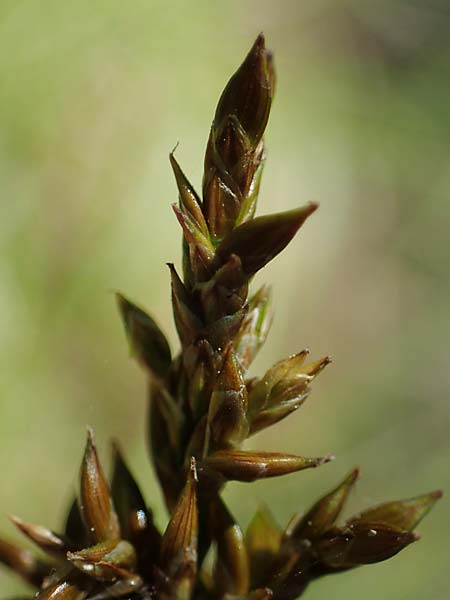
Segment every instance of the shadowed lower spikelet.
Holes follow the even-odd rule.
[[[265,285],[248,299],[251,278],[285,248],[317,207],[316,203],[273,215],[254,217],[265,156],[263,134],[268,120],[275,84],[273,61],[261,34],[220,97],[209,136],[204,163],[203,194],[200,198],[178,164],[173,153],[169,156],[179,193],[179,204],[172,206],[183,231],[183,276],[169,263],[174,318],[182,349],[174,358],[166,338],[150,315],[120,294],[117,299],[133,355],[143,367],[148,381],[150,412],[149,432],[151,456],[170,516],[164,533],[160,532],[118,446],[114,444],[114,467],[110,485],[104,475],[90,428],[81,467],[79,498],[73,502],[62,534],[12,517],[12,522],[48,556],[46,561],[37,560],[28,552],[0,539],[0,559],[36,588],[38,600],[106,600],[115,598],[175,600],[212,599],[288,600],[298,598],[310,582],[322,576],[390,558],[419,537],[412,531],[442,494],[437,491],[408,500],[386,503],[364,511],[341,524],[337,523],[348,496],[358,477],[358,469],[351,472],[336,488],[321,498],[304,516],[295,517],[284,531],[279,527],[267,508],[258,509],[245,536],[220,494],[228,480],[248,482],[263,478],[280,476],[323,465],[333,457],[311,458],[266,451],[247,451],[241,448],[246,438],[284,419],[303,404],[309,395],[312,381],[331,362],[328,356],[308,363],[308,349],[275,363],[261,378],[250,377],[248,369],[267,336],[271,321],[270,290]]]

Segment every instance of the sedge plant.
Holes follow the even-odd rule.
[[[183,233],[181,274],[169,263],[174,318],[181,348],[174,356],[163,333],[150,315],[120,294],[117,300],[133,355],[142,366],[148,381],[150,454],[170,517],[164,532],[159,530],[117,443],[114,447],[114,465],[111,481],[105,478],[90,428],[81,466],[79,496],[73,503],[61,534],[13,517],[13,523],[47,555],[45,561],[5,540],[0,540],[0,559],[34,587],[37,600],[108,600],[118,598],[134,600],[238,600],[295,600],[316,579],[390,558],[417,539],[415,527],[441,495],[440,491],[372,507],[342,522],[338,518],[358,477],[358,469],[351,471],[304,514],[296,516],[285,529],[280,529],[267,508],[258,509],[245,535],[221,496],[227,481],[252,482],[261,478],[277,477],[320,466],[332,460],[330,456],[315,458],[273,452],[244,450],[245,440],[268,427],[277,426],[307,400],[312,382],[330,362],[329,356],[310,361],[307,349],[280,361],[260,377],[249,376],[249,367],[267,337],[271,321],[270,288],[266,285],[248,295],[253,276],[286,247],[318,206],[312,203],[283,213],[254,217],[265,158],[264,135],[275,87],[273,59],[261,34],[221,95],[212,124],[205,155],[202,194],[200,198],[171,153],[170,158],[180,201],[172,206]]]

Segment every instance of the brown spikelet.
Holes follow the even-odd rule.
[[[114,509],[108,485],[104,476],[98,457],[92,429],[88,429],[88,438],[81,468],[80,479],[80,509],[87,529],[93,541],[98,542],[120,538],[120,528],[117,516]]]
[[[359,470],[355,469],[350,473],[338,487],[318,501],[301,519],[295,526],[291,526],[289,533],[290,539],[306,539],[310,540],[315,539],[332,527],[342,510],[349,494],[359,475]]]
[[[187,594],[194,586],[197,567],[198,521],[197,492],[197,476],[195,459],[192,458],[187,480],[161,542],[160,565],[162,570],[171,580],[170,584],[171,592],[175,596],[181,590]]]
[[[443,496],[442,491],[438,490],[421,496],[406,500],[389,502],[367,509],[351,519],[348,524],[352,525],[366,523],[377,523],[407,531],[412,531],[420,522],[432,508],[437,501]]]
[[[249,482],[259,479],[279,476],[310,468],[314,468],[322,465],[333,459],[332,455],[320,458],[308,458],[286,454],[258,451],[251,452],[232,450],[222,450],[212,454],[204,461],[203,465],[207,468],[218,473],[227,480],[231,480]]]
[[[64,555],[68,548],[67,542],[60,536],[45,527],[28,523],[15,516],[11,515],[10,517],[11,521],[15,524],[18,529],[45,552],[59,556]]]

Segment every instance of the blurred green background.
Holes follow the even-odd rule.
[[[0,167],[1,173],[0,270],[1,392],[0,399],[0,532],[11,539],[19,539],[5,516],[10,512],[57,529],[75,487],[87,423],[95,427],[102,456],[109,463],[109,437],[118,436],[162,526],[166,518],[145,450],[145,384],[143,375],[130,359],[111,291],[120,290],[151,311],[176,346],[165,261],[180,259],[180,231],[169,205],[176,197],[167,154],[180,141],[177,157],[199,189],[204,149],[214,108],[223,86],[262,29],[275,55],[279,83],[266,138],[269,152],[260,201],[260,213],[291,208],[310,200],[319,200],[322,207],[288,249],[258,279],[274,283],[276,316],[269,341],[254,366],[257,374],[276,360],[308,346],[314,358],[330,353],[335,361],[316,382],[311,399],[297,414],[252,442],[257,447],[313,455],[335,452],[338,461],[319,470],[252,485],[231,484],[225,494],[244,526],[261,499],[269,504],[281,524],[333,485],[353,466],[360,465],[364,473],[351,500],[349,512],[382,501],[447,487],[449,479],[450,225],[450,8],[448,1],[418,0],[188,1],[115,0],[2,0],[0,4]],[[416,600],[448,598],[450,514],[446,497],[419,529],[424,539],[389,562],[324,579],[309,588],[306,599]],[[4,570],[0,570],[1,597],[26,589]]]

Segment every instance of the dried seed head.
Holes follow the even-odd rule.
[[[408,500],[386,503],[364,511],[339,528],[336,523],[358,474],[356,470],[282,533],[266,509],[257,512],[245,536],[219,494],[228,480],[250,481],[292,473],[326,463],[333,457],[315,458],[240,449],[246,437],[280,421],[299,407],[309,395],[311,382],[330,361],[329,356],[305,365],[307,350],[274,364],[260,379],[246,373],[267,335],[271,320],[269,289],[265,285],[248,300],[249,286],[254,275],[285,248],[318,205],[313,203],[291,211],[254,218],[265,157],[263,134],[268,120],[275,84],[273,58],[260,35],[236,73],[231,77],[218,103],[206,148],[201,200],[171,152],[170,159],[180,199],[173,207],[183,233],[183,281],[169,263],[174,317],[182,351],[173,359],[167,340],[150,315],[119,294],[117,298],[132,352],[148,373],[151,456],[171,518],[162,537],[153,523],[151,513],[116,444],[111,493],[100,465],[91,429],[82,463],[80,501],[71,505],[64,535],[12,518],[21,531],[58,560],[45,565],[14,545],[0,540],[0,559],[38,589],[37,600],[110,600],[114,598],[169,600],[194,600],[210,598],[225,600],[296,600],[311,582],[322,575],[389,558],[418,537],[411,532],[442,494],[435,492]],[[201,479],[197,486],[196,458]]]

